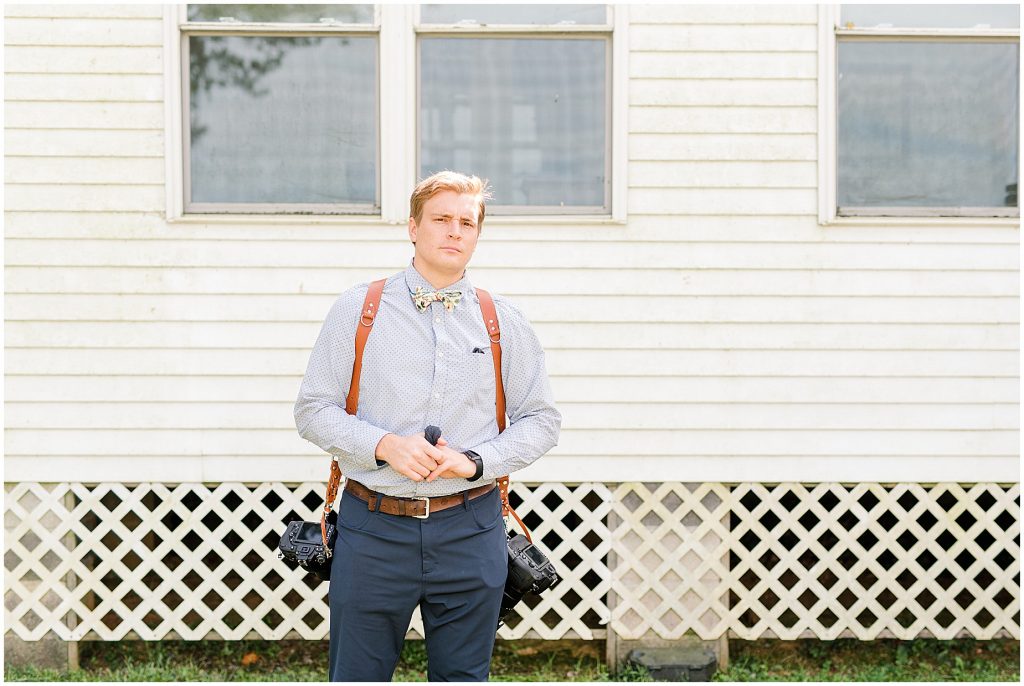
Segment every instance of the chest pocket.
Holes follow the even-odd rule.
[[[493,408],[495,389],[493,361],[489,347],[482,353],[467,352],[457,356],[452,367],[449,377],[450,391],[456,396],[465,398],[473,407],[486,411],[488,407]]]

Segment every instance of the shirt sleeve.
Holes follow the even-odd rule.
[[[502,361],[501,365],[508,419],[506,429],[493,439],[472,448],[483,459],[482,481],[507,475],[531,464],[557,445],[561,424],[561,415],[555,406],[545,364],[545,354],[535,333],[525,316],[506,300],[495,297],[501,335]]]
[[[346,412],[345,403],[350,386],[355,354],[355,336],[359,313],[369,285],[363,284],[350,289],[338,297],[327,316],[312,350],[304,377],[294,407],[294,419],[299,435],[339,459],[339,465],[343,471],[380,469],[385,463],[375,460],[376,446],[387,431]]]

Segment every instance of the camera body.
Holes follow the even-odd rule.
[[[562,581],[554,566],[544,553],[534,545],[522,534],[509,532],[508,543],[508,574],[502,600],[498,625],[499,629],[510,611],[529,593],[538,594]]]
[[[324,581],[329,580],[332,561],[330,550],[325,547],[320,521],[310,522],[296,520],[288,523],[286,531],[282,535],[279,545],[278,557],[294,568],[301,567]],[[333,545],[337,531],[337,512],[332,508],[326,519],[326,530],[328,542]]]

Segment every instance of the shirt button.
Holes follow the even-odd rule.
[[[441,321],[440,317],[435,317],[434,321],[436,322],[434,323],[440,323]]]
[[[442,356],[443,358],[443,352],[439,351],[437,353],[437,357],[441,358]]]
[[[439,399],[440,395],[439,393],[434,393],[434,397],[435,399]]]

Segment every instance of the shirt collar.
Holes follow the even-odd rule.
[[[427,291],[437,291],[415,267],[413,258],[411,260],[404,272],[405,278],[410,294],[414,293],[417,288],[422,288]],[[460,290],[465,298],[471,295],[475,301],[475,291],[465,271],[463,277],[443,290]]]

